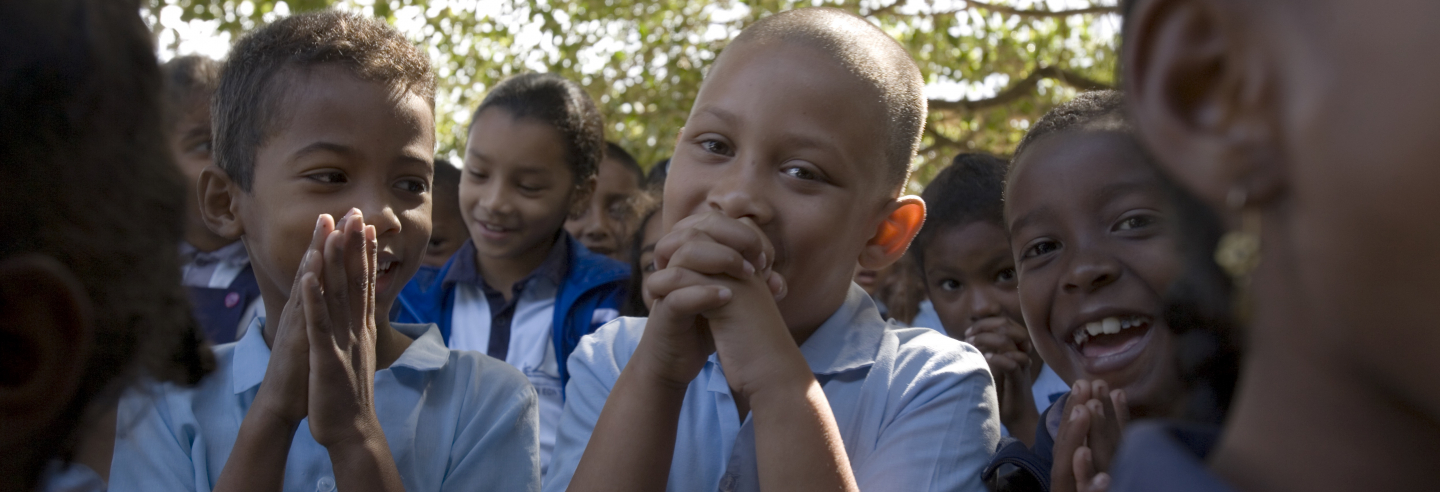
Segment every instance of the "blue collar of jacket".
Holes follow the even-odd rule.
[[[598,328],[599,311],[606,310],[610,319],[618,314],[619,304],[624,301],[630,272],[629,265],[590,251],[566,232],[560,231],[565,255],[564,269],[556,296],[552,337],[563,384],[568,381],[567,359],[583,336]],[[452,276],[451,271],[458,269],[470,269],[478,279],[473,242],[468,242],[440,268],[422,266],[412,281],[406,284],[397,300],[391,320],[399,322],[437,324],[447,344],[450,336],[455,286],[460,279],[470,278],[470,274],[457,272]]]
[[[441,278],[442,288],[451,288],[454,284],[463,283],[477,287],[493,289],[484,280],[476,260],[476,249],[473,240],[467,240],[448,262],[452,264]],[[519,281],[516,285],[523,285],[534,279],[547,279],[557,286],[564,282],[570,260],[570,252],[569,241],[564,240],[563,236],[557,235],[548,255],[536,269]]]

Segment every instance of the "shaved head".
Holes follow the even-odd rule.
[[[910,164],[920,141],[927,112],[927,101],[923,93],[924,83],[918,68],[909,54],[899,43],[873,24],[841,10],[830,8],[805,8],[778,13],[760,20],[745,29],[726,49],[753,44],[794,43],[823,52],[873,90],[872,99],[883,106],[886,121],[880,122],[879,137],[884,141],[887,184],[899,187],[908,179]],[[723,52],[714,65],[719,66],[726,58]]]

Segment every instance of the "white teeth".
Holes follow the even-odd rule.
[[[486,229],[495,232],[503,232],[504,229],[502,227],[490,225],[491,224],[482,224]]]
[[[1142,316],[1127,316],[1122,318],[1108,317],[1101,320],[1087,323],[1080,329],[1075,331],[1073,339],[1076,346],[1083,346],[1090,338],[1103,334],[1115,334],[1126,329],[1143,326],[1149,322],[1149,318]]]

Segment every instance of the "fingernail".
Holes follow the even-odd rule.
[[[322,214],[317,217],[317,221],[315,225],[315,228],[317,231],[321,229],[323,225],[324,221],[324,215]]]
[[[717,295],[723,300],[729,300],[733,297],[733,292],[728,288],[721,287]]]
[[[743,268],[747,275],[753,275],[755,272],[755,268],[753,264],[747,260],[743,260]]]
[[[759,261],[762,268],[768,269],[770,265],[767,261],[767,256],[763,251],[759,256]]]
[[[1082,409],[1085,407],[1081,406],[1076,406],[1072,411],[1071,419],[1078,418],[1082,413]]]

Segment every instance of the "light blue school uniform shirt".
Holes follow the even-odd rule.
[[[998,406],[992,378],[980,352],[931,329],[902,327],[882,321],[874,303],[857,284],[852,286],[843,305],[800,346],[832,409],[857,482],[862,490],[929,491],[984,491],[979,475],[999,441]],[[717,356],[713,355],[690,384],[683,399],[667,491],[759,491],[753,422],[748,415],[742,423]],[[572,376],[567,387],[567,399],[545,488],[546,492],[560,492],[568,486],[612,387],[638,345],[647,319],[619,318],[584,338],[568,362]]]
[[[536,394],[523,375],[503,362],[472,352],[447,350],[436,325],[391,324],[395,329],[416,339],[389,368],[377,371],[374,382],[375,410],[406,490],[411,492],[477,490],[516,491],[539,490],[539,477]],[[110,491],[210,491],[219,477],[264,376],[271,353],[262,336],[264,318],[258,318],[240,341],[215,347],[217,369],[193,388],[157,383],[127,393],[120,402]],[[329,492],[336,487],[328,450],[313,439],[305,419],[294,434],[285,468],[284,490]]]

